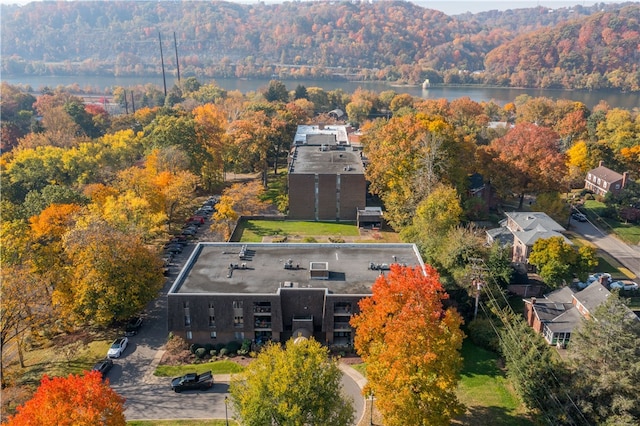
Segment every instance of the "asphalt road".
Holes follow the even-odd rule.
[[[640,245],[631,246],[621,241],[614,236],[606,233],[597,227],[591,221],[583,222],[578,222],[572,218],[569,229],[581,235],[586,239],[594,244],[601,250],[607,253],[621,263],[625,267],[631,271],[636,277],[640,277]]]
[[[174,259],[170,269],[171,271],[158,298],[148,305],[142,327],[138,334],[129,338],[129,344],[121,358],[114,360],[114,365],[107,375],[113,389],[126,399],[125,406],[126,420],[195,419],[225,418],[225,407],[224,398],[228,393],[228,380],[220,381],[217,375],[213,388],[207,391],[192,391],[177,393],[171,391],[168,378],[160,378],[153,376],[153,372],[163,352],[163,346],[168,336],[166,308],[166,295],[180,269],[195,247],[195,243],[191,243],[179,254]],[[342,384],[344,392],[353,398],[355,411],[355,425],[362,416],[364,411],[364,401],[359,388],[363,385],[362,379],[355,370],[343,366],[343,371],[347,371],[343,376]],[[203,240],[207,238],[204,228],[209,226],[208,222],[200,228],[198,237]],[[233,414],[229,408],[228,414],[231,419]]]

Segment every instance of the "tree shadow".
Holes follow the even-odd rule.
[[[503,407],[487,406],[472,406],[467,408],[467,411],[464,415],[457,418],[451,423],[455,425],[483,426],[487,425],[498,426],[502,425],[509,426],[534,426],[536,423],[526,416],[522,415],[514,414],[507,412]]]

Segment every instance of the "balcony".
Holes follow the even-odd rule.
[[[256,319],[254,322],[254,329],[257,330],[271,330],[272,324],[272,322],[261,319]]]

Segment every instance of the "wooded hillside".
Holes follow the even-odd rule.
[[[539,87],[640,89],[640,78],[638,73],[640,34],[640,6],[634,3],[567,8],[553,11],[542,7],[451,16],[407,2],[394,1],[356,4],[349,2],[309,2],[273,4],[238,4],[222,2],[97,2],[35,2],[21,7],[2,5],[2,72],[7,75],[32,74],[145,75],[161,73],[158,34],[163,38],[164,60],[168,72],[176,73],[173,33],[175,33],[182,75],[221,77],[351,78],[421,83],[427,77],[434,83],[490,84]]]

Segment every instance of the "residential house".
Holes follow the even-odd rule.
[[[537,240],[560,236],[569,244],[573,244],[560,233],[566,230],[546,214],[542,212],[510,212],[505,214],[507,218],[501,222],[501,227],[492,229],[487,231],[487,243],[492,244],[497,241],[504,245],[508,244],[512,244],[512,262],[519,264],[526,264],[530,253],[533,246]]]
[[[582,291],[575,293],[567,286],[544,295],[544,299],[535,298],[524,299],[524,314],[528,324],[537,332],[541,334],[549,344],[565,346],[570,340],[571,334],[583,318],[590,319],[592,314],[598,306],[606,300],[610,293],[602,283],[595,282]]]
[[[585,189],[592,190],[596,195],[604,196],[610,192],[614,193],[623,189],[628,179],[628,172],[621,174],[610,169],[604,166],[601,160],[598,167],[587,172],[585,180]]]

